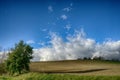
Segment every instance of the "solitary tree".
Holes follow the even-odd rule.
[[[32,55],[33,51],[32,52],[32,47],[27,44],[24,43],[24,41],[21,41],[17,44],[15,44],[15,48],[12,48],[10,52],[8,53],[8,57],[6,61],[6,69],[9,73],[9,74],[13,75],[15,73],[20,74],[24,72],[25,71],[29,71],[29,67],[30,59],[32,59]]]

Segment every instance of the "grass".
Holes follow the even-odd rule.
[[[0,77],[0,80],[120,80],[120,76],[83,76],[77,75],[63,74],[47,74],[33,73],[34,72],[31,73],[23,74],[19,76],[13,77]]]

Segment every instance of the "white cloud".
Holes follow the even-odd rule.
[[[72,8],[71,7],[67,7],[62,10],[68,12],[71,11]]]
[[[111,60],[111,59],[120,60],[120,41],[107,41],[102,44],[97,44],[96,47],[96,52],[94,53],[92,58],[97,57],[103,57],[104,59]]]
[[[36,43],[32,40],[29,40],[25,42],[28,44],[32,44]]]
[[[46,45],[45,44],[45,42],[39,42],[38,44],[42,46]]]
[[[68,23],[65,27],[65,29],[70,30],[71,29],[71,25],[69,24]]]
[[[69,36],[67,37],[68,41],[69,42],[64,42],[61,37],[60,37],[54,33],[50,33],[51,37],[51,41],[49,42],[51,42],[51,46],[46,47],[34,50],[36,51],[34,52],[40,56],[40,61],[44,61],[55,60],[63,60],[67,59],[67,60],[71,59],[75,59],[87,57],[92,57],[92,53],[94,52],[94,47],[95,41],[91,39],[86,39],[82,37],[83,33],[79,32],[79,34],[75,32],[75,34],[71,36]]]
[[[86,38],[85,33],[82,28],[81,31],[77,31],[77,29],[73,35],[70,35],[66,37],[67,41],[66,42],[59,36],[55,33],[51,32],[50,35],[51,35],[51,39],[50,41],[51,45],[43,47],[38,49],[34,49],[34,54],[32,55],[36,57],[32,60],[48,61],[57,60],[69,60],[81,58],[88,57],[92,58],[97,57],[103,57],[105,59],[116,59],[120,60],[120,41],[106,41],[100,44],[96,43],[94,39]]]
[[[72,9],[73,3],[70,3],[70,6],[66,7],[62,9],[63,11],[70,12]]]
[[[53,7],[52,6],[48,6],[48,10],[51,12],[53,12]]]
[[[64,14],[60,16],[62,18],[60,19],[66,20],[67,18],[68,17]]]

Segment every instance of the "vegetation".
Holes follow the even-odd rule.
[[[0,75],[3,75],[1,74],[6,73],[4,63],[0,63]]]
[[[120,80],[120,76],[83,76],[77,75],[63,74],[47,74],[33,73],[26,73],[28,74],[23,74],[19,76],[13,77],[0,77],[0,80]]]
[[[4,62],[5,56],[6,58],[5,51],[1,54],[0,55],[0,75],[1,75],[6,72],[5,69]],[[0,52],[2,52],[2,47],[0,47]]]
[[[16,74],[14,73],[19,74],[20,74],[26,71],[29,71],[29,67],[30,59],[32,59],[32,55],[33,51],[32,52],[32,47],[31,47],[23,42],[24,41],[20,41],[19,43],[15,45],[15,48],[11,49],[10,54],[9,52],[8,57],[5,63],[6,69],[9,73],[11,75]]]

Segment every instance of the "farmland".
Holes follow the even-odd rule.
[[[57,61],[41,62],[35,62],[30,64],[31,71],[34,72],[49,73],[65,73],[70,74],[85,75],[120,75],[120,63],[118,62],[107,61],[87,60],[72,60],[68,61]]]

